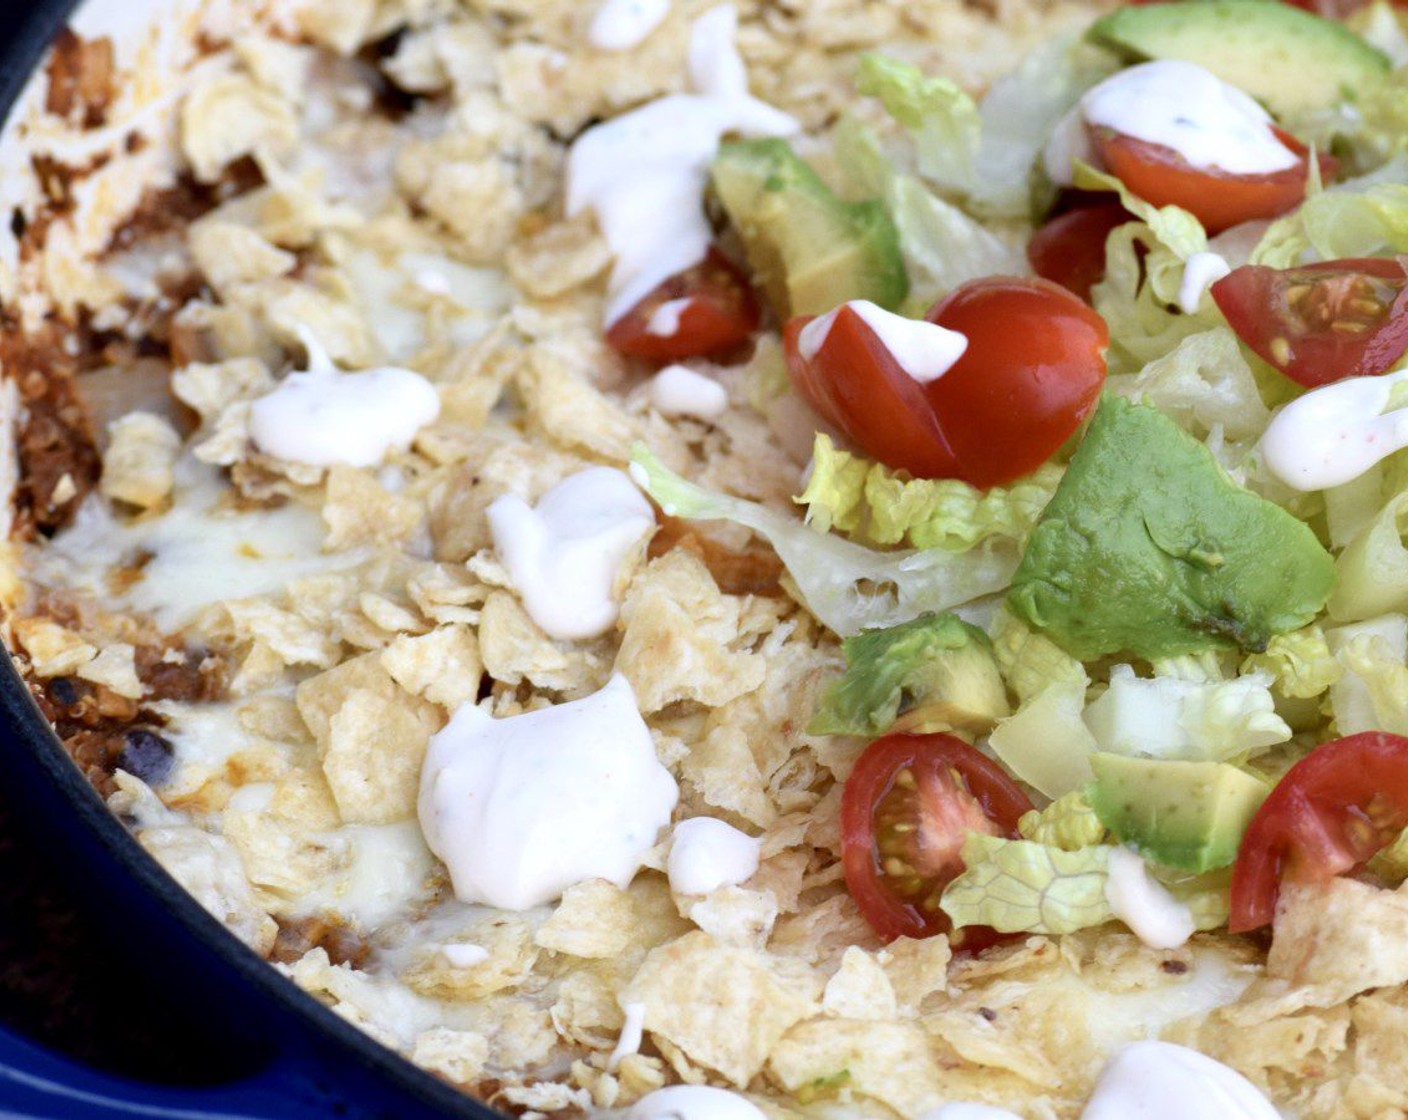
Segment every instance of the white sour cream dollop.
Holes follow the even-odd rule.
[[[626,1115],[626,1120],[767,1120],[762,1110],[737,1092],[707,1086],[675,1085],[648,1093],[633,1105]]]
[[[648,387],[648,397],[652,406],[664,416],[686,416],[709,420],[722,415],[728,408],[728,395],[723,385],[711,378],[682,365],[670,365],[658,372],[651,380]]]
[[[1180,310],[1189,315],[1196,314],[1204,294],[1212,284],[1226,276],[1232,271],[1228,261],[1217,253],[1204,251],[1191,254],[1185,263],[1177,299]]]
[[[1196,930],[1191,910],[1150,877],[1143,859],[1133,851],[1117,846],[1110,853],[1105,894],[1112,912],[1145,944],[1156,949],[1172,949],[1184,945]]]
[[[1082,1120],[1187,1120],[1192,1117],[1222,1120],[1280,1120],[1280,1113],[1254,1085],[1236,1071],[1194,1050],[1166,1042],[1144,1041],[1123,1046],[1108,1063],[1082,1116]]]
[[[643,42],[660,24],[669,13],[670,0],[605,0],[597,10],[588,28],[588,42],[599,50],[616,51],[629,50]]]
[[[1272,132],[1272,118],[1253,98],[1194,63],[1172,59],[1147,62],[1121,71],[1087,91],[1074,111],[1056,127],[1043,159],[1050,179],[1059,184],[1071,183],[1073,158],[1099,167],[1095,151],[1085,127],[1108,128],[1120,134],[1171,149],[1195,168],[1239,175],[1269,174],[1294,167],[1299,159]]]
[[[274,390],[251,403],[249,424],[251,438],[260,451],[283,460],[317,466],[344,465],[366,468],[380,464],[390,452],[407,450],[418,432],[439,417],[441,404],[437,391],[427,379],[411,370],[389,367],[348,373],[340,371],[312,332],[300,327],[299,336],[308,354],[308,370],[289,374]]]
[[[599,877],[625,888],[670,818],[679,790],[668,770],[658,762],[650,732],[638,711],[631,686],[618,674],[598,693],[563,704],[496,721],[474,704],[461,705],[447,726],[431,739],[422,772],[418,814],[428,847],[447,864],[457,899],[517,911],[551,902],[574,884]]]
[[[663,281],[705,259],[713,235],[702,204],[710,164],[722,138],[729,132],[751,137],[791,135],[800,128],[796,119],[749,95],[744,65],[735,48],[736,12],[728,5],[710,9],[694,22],[687,64],[694,93],[665,96],[586,131],[572,146],[567,165],[567,210],[571,215],[594,209],[600,229],[615,256],[605,319],[609,326]]]
[[[623,563],[655,522],[651,506],[625,472],[605,467],[591,467],[572,475],[548,490],[533,508],[516,495],[505,495],[490,505],[487,515],[495,550],[508,571],[530,617],[553,639],[573,640],[597,637],[614,625],[620,610],[612,592]]]
[[[968,339],[962,334],[923,320],[911,320],[887,311],[870,301],[855,299],[809,322],[798,335],[798,351],[804,359],[811,361],[822,348],[842,308],[849,308],[867,324],[907,376],[923,385],[938,379],[954,365],[967,349]]]
[[[1408,370],[1379,376],[1353,377],[1317,388],[1290,403],[1273,418],[1259,442],[1263,462],[1274,476],[1297,491],[1315,491],[1342,485],[1364,474],[1384,458],[1408,446],[1408,407],[1385,413],[1393,387],[1408,376]]]
[[[624,1058],[638,1052],[643,1038],[643,1029],[646,1006],[643,1002],[633,1001],[625,1001],[621,1006],[625,1019],[616,1045],[608,1058],[606,1069],[610,1072],[614,1072]]]
[[[740,884],[757,872],[760,859],[761,841],[716,818],[696,817],[679,822],[675,827],[667,865],[668,878],[672,890],[683,895],[704,895],[722,887]]]

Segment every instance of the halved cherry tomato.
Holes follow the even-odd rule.
[[[738,347],[759,327],[760,305],[746,277],[718,249],[711,249],[704,262],[663,282],[608,329],[605,340],[618,352],[662,363],[719,354]],[[685,300],[664,317],[652,327],[652,319],[664,304]]]
[[[1134,194],[1155,206],[1176,205],[1194,214],[1211,235],[1249,220],[1270,218],[1286,212],[1303,200],[1309,171],[1309,157],[1307,148],[1283,130],[1272,128],[1279,140],[1297,157],[1295,165],[1282,171],[1258,175],[1242,175],[1193,167],[1180,154],[1169,148],[1102,128],[1090,130],[1104,166]],[[1318,160],[1323,178],[1332,178],[1338,164],[1330,157],[1322,157]]]
[[[809,358],[801,353],[798,337],[811,318],[799,317],[786,324],[785,351],[794,384],[824,417],[870,456],[920,477],[957,477],[980,487],[991,487],[1028,474],[1059,449],[1094,407],[1104,380],[1108,328],[1099,315],[1062,287],[1040,279],[993,277],[964,284],[932,308],[925,318],[967,336],[969,345],[962,357],[938,379],[922,386],[907,375],[871,328],[850,307],[841,307],[819,350]]]
[[[872,742],[859,758],[844,787],[840,814],[843,868],[847,885],[870,926],[887,942],[901,936],[923,938],[950,931],[951,922],[938,905],[943,888],[965,869],[960,852],[969,830],[1017,839],[1017,822],[1033,805],[999,766],[954,736],[892,734]],[[952,936],[955,947],[978,952],[1001,937],[986,927],[967,927]]]
[[[1408,738],[1383,732],[1366,732],[1321,745],[1288,770],[1253,818],[1243,838],[1233,870],[1229,930],[1243,932],[1260,928],[1273,920],[1282,877],[1301,882],[1324,882],[1365,862],[1408,826]]]
[[[1402,259],[1360,258],[1322,262],[1286,270],[1244,265],[1212,285],[1212,297],[1240,339],[1259,356],[1300,385],[1314,387],[1350,377],[1381,374],[1391,368],[1408,348],[1408,269]]]
[[[920,477],[955,477],[960,468],[921,385],[905,374],[878,336],[853,308],[840,307],[821,347],[812,358],[803,357],[799,341],[802,329],[816,317],[799,315],[788,322],[784,331],[784,349],[793,384],[831,426],[840,430],[862,449],[891,466],[901,467]]]
[[[1052,219],[1034,233],[1027,245],[1027,256],[1033,270],[1038,276],[1057,283],[1089,303],[1091,288],[1103,278],[1105,269],[1105,246],[1109,233],[1135,218],[1119,204],[1106,202],[1070,210]]]
[[[1066,290],[1046,281],[995,277],[964,284],[931,308],[925,318],[968,337],[969,348],[946,374],[926,387],[927,397],[963,470],[959,476],[979,487],[990,487],[1026,475],[1044,463],[1075,433],[1097,403],[1106,373],[1104,354],[1109,339],[1107,323],[1097,313]]]

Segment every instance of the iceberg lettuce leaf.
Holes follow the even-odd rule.
[[[728,520],[750,528],[770,543],[782,561],[803,602],[817,619],[842,637],[909,621],[924,613],[946,611],[1008,587],[1019,559],[1016,547],[997,537],[959,554],[939,550],[878,552],[833,535],[819,532],[801,521],[752,501],[703,489],[670,471],[647,448],[638,444],[632,450],[631,475],[667,514],[690,520]]]
[[[807,506],[807,521],[820,530],[835,529],[862,544],[884,546],[904,545],[961,552],[993,536],[1023,542],[1053,494],[1063,472],[1060,466],[1046,463],[1032,475],[1006,486],[983,491],[957,479],[910,479],[884,466],[837,448],[826,434],[818,434],[814,446],[812,474],[798,503]]]
[[[945,889],[940,905],[956,926],[985,925],[1002,932],[1059,935],[1116,920],[1106,895],[1111,846],[1097,844],[1068,851],[1054,845],[970,833],[962,852],[966,870]],[[1214,929],[1226,923],[1228,911],[1227,874],[1185,876],[1150,865],[1150,875],[1190,910],[1196,930]]]
[[[889,115],[907,131],[914,142],[917,166],[924,178],[938,185],[966,192],[971,189],[977,178],[976,164],[982,125],[976,104],[966,92],[948,78],[926,76],[918,67],[879,54],[868,53],[861,56],[856,81],[858,93],[879,98]]]
[[[1081,790],[1075,790],[1059,798],[1043,809],[1030,811],[1019,820],[1018,829],[1023,839],[1069,851],[1105,843],[1110,835]]]

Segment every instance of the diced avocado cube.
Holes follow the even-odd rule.
[[[1278,0],[1203,0],[1122,7],[1096,22],[1088,38],[1133,60],[1180,59],[1196,63],[1263,102],[1275,114],[1282,117],[1325,108],[1343,100],[1353,100],[1384,77],[1391,66],[1387,57],[1344,26]]]
[[[1271,790],[1269,785],[1251,774],[1225,763],[1155,760],[1097,752],[1090,759],[1095,778],[1087,796],[1098,817],[1120,842],[1134,846],[1147,860],[1175,869],[1198,873],[1228,866],[1234,861],[1246,827]]]
[[[877,201],[849,203],[840,198],[780,138],[730,142],[722,145],[711,169],[714,191],[743,242],[751,271],[779,319],[824,313],[847,301],[865,299],[889,310],[897,309],[909,290],[896,228],[883,204]]]

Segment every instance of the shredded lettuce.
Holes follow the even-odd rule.
[[[998,759],[1019,779],[1048,797],[1057,798],[1082,788],[1094,778],[1089,758],[1097,749],[1097,743],[1082,719],[1082,711],[1085,705],[1086,686],[1082,669],[1082,680],[1055,682],[1034,698],[1022,704],[1016,713],[996,726],[989,737],[989,746]]]
[[[861,56],[856,83],[859,94],[878,97],[891,117],[907,130],[914,142],[917,166],[922,176],[934,184],[966,192],[970,191],[978,178],[976,165],[982,126],[976,104],[968,94],[948,78],[926,76],[918,67],[871,52]]]
[[[830,534],[819,533],[801,521],[751,501],[706,490],[674,474],[641,444],[632,448],[632,476],[668,515],[694,520],[729,520],[748,527],[769,541],[787,569],[802,601],[817,619],[842,637],[909,621],[926,612],[943,612],[1008,587],[1018,562],[1017,549],[1009,542],[994,538],[960,554],[938,550],[877,552]]]
[[[1391,613],[1379,618],[1327,631],[1326,638],[1344,672],[1330,690],[1331,708],[1339,733],[1345,735],[1374,730],[1408,735],[1408,662],[1408,617]]]
[[[1029,53],[1015,70],[994,82],[978,105],[983,128],[977,160],[978,183],[967,201],[970,208],[984,216],[1030,219],[1033,202],[1033,170],[1055,126],[1091,87],[1118,71],[1123,63],[1115,55],[1074,35],[1055,39]]]
[[[1207,235],[1200,222],[1188,211],[1173,205],[1158,207],[1146,202],[1133,193],[1117,178],[1077,160],[1073,167],[1074,186],[1078,189],[1094,191],[1112,191],[1117,193],[1124,208],[1146,225],[1154,238],[1183,261],[1194,254],[1207,250]],[[1175,287],[1167,294],[1170,299],[1177,293]]]
[[[1005,692],[986,634],[951,614],[927,615],[885,630],[870,631],[846,639],[842,646],[847,662],[844,675],[828,687],[807,732],[814,734],[880,735],[893,728],[903,713],[903,730],[918,733],[941,731],[984,731],[1009,712]]]
[[[1018,830],[1024,839],[1070,851],[1107,842],[1108,831],[1089,803],[1083,791],[1077,790],[1062,796],[1040,811],[1034,810],[1023,815],[1018,824]]]
[[[1294,699],[1310,699],[1324,694],[1342,677],[1343,671],[1330,649],[1323,630],[1318,626],[1312,626],[1272,637],[1265,651],[1249,655],[1242,664],[1242,673],[1265,673],[1271,675],[1275,687],[1283,696]]]
[[[1006,684],[1024,705],[1054,684],[1078,685],[1082,693],[1088,684],[1088,677],[1083,665],[1046,636],[1032,628],[1023,620],[1003,609],[996,617],[992,633],[994,654]]]
[[[1263,434],[1271,415],[1259,392],[1257,382],[1234,333],[1224,325],[1184,337],[1170,352],[1149,362],[1137,373],[1109,378],[1108,389],[1122,396],[1154,405],[1177,421],[1181,427],[1203,440],[1216,429],[1229,441],[1253,441]]]
[[[983,491],[956,479],[910,479],[884,466],[839,449],[824,432],[816,437],[811,476],[799,502],[807,507],[807,523],[823,531],[834,529],[863,544],[882,546],[907,545],[911,547],[963,551],[993,536],[1022,542],[1030,531],[1060,481],[1062,467],[1046,463],[1035,473],[1008,486]]]
[[[1203,317],[1182,314],[1174,306],[1185,260],[1160,243],[1148,225],[1131,222],[1112,231],[1106,241],[1106,269],[1104,278],[1091,289],[1094,306],[1110,326],[1111,344],[1106,360],[1112,375],[1138,373],[1148,363],[1169,353],[1186,337],[1207,330],[1211,323]]]
[[[984,925],[1003,932],[1022,932],[1056,935],[1100,925],[1116,919],[1106,896],[1111,845],[1092,845],[1069,851],[1053,845],[970,833],[962,852],[966,870],[945,889],[940,905],[957,926]],[[1152,876],[1190,910],[1197,930],[1215,929],[1225,923],[1229,911],[1226,875],[1183,876],[1150,866]]]
[[[1298,208],[1271,224],[1251,254],[1251,262],[1279,268],[1291,268],[1309,259],[1330,259],[1369,256],[1400,250],[1408,241],[1408,154],[1400,152],[1367,175],[1334,184],[1305,200]],[[1408,86],[1403,91],[1404,118],[1398,125],[1401,145],[1401,130],[1408,127]]]
[[[1408,524],[1408,488],[1390,497],[1364,529],[1356,535],[1336,560],[1336,586],[1327,605],[1329,616],[1338,621],[1356,621],[1408,608],[1408,550],[1402,537]]]
[[[1105,893],[1110,846],[1090,846],[1073,851],[1025,840],[1011,840],[974,832],[970,833],[961,853],[967,870],[952,881],[944,891],[940,904],[956,928],[978,924],[1004,932],[1025,932],[1059,935],[1102,924],[1113,918]]]
[[[1227,681],[1200,682],[1170,678],[1139,679],[1130,665],[1117,665],[1111,668],[1109,688],[1085,710],[1084,719],[1101,750],[1118,754],[1190,761],[1221,761],[1252,756],[1291,738],[1291,729],[1275,712],[1270,673],[1255,672]]]
[[[833,131],[833,144],[837,160],[857,193],[883,198],[899,233],[900,246],[912,291],[906,307],[920,315],[936,299],[969,280],[996,274],[1026,274],[1028,267],[1024,253],[1016,244],[1006,241],[953,204],[933,193],[918,177],[903,172],[872,129],[853,115],[846,115]]]

